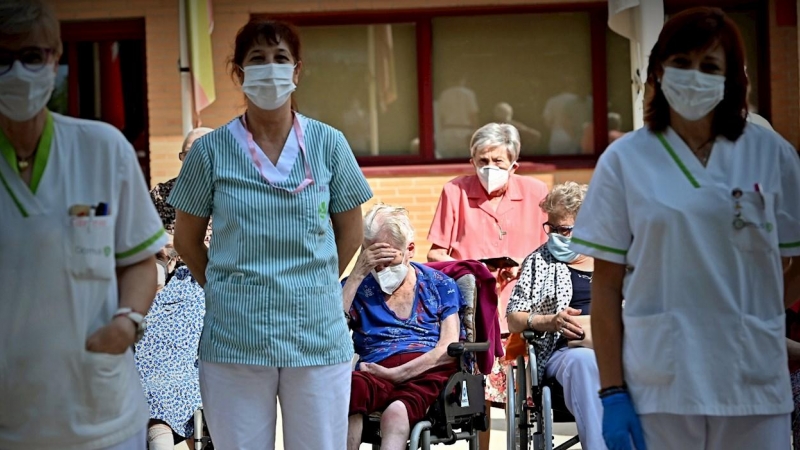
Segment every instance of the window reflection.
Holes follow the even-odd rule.
[[[433,20],[433,80],[436,157],[442,159],[469,158],[468,142],[473,132],[485,123],[500,121],[514,124],[520,131],[523,155],[547,154],[568,155],[582,153],[581,144],[586,126],[592,127],[592,78],[590,24],[589,13],[569,13],[501,15],[439,18]]]
[[[302,27],[304,68],[296,94],[300,112],[338,128],[344,133],[354,153],[359,156],[416,154],[420,151],[414,141],[418,135],[418,106],[415,26],[411,24],[379,24],[373,25],[318,26]]]

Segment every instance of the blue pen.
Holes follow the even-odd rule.
[[[96,210],[96,215],[99,216],[107,216],[108,214],[108,207],[107,203],[106,203],[100,202],[102,203],[98,203]]]

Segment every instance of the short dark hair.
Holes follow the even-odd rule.
[[[644,119],[651,131],[664,131],[670,124],[670,110],[669,105],[661,89],[657,71],[663,71],[663,63],[671,56],[676,54],[708,49],[718,44],[722,46],[726,60],[724,98],[716,108],[711,130],[716,135],[721,135],[732,141],[736,140],[742,134],[746,121],[748,81],[745,70],[745,58],[741,35],[735,23],[719,8],[697,7],[680,12],[666,22],[650,55],[648,64],[645,115]]]
[[[285,42],[293,57],[296,62],[302,61],[300,36],[298,30],[290,23],[278,20],[263,19],[253,18],[239,30],[236,35],[233,55],[228,60],[228,68],[231,78],[235,81],[241,81],[240,69],[247,53],[254,45],[261,43],[276,45],[281,42]],[[297,109],[293,95],[292,100],[293,109]]]

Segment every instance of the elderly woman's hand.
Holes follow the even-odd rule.
[[[546,332],[561,333],[566,339],[583,339],[584,335],[584,331],[575,316],[581,315],[581,310],[575,308],[567,307],[566,309],[550,316],[545,329]]]
[[[401,367],[387,368],[378,364],[370,363],[361,363],[359,370],[389,381],[393,383],[400,383],[406,380]]]
[[[361,251],[353,269],[352,274],[364,278],[378,265],[388,265],[398,256],[398,250],[394,249],[387,243],[375,243]]]

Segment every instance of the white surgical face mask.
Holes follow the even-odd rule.
[[[52,64],[49,64],[37,71],[32,71],[24,67],[20,61],[15,61],[10,71],[0,76],[0,113],[13,121],[20,122],[30,120],[44,108],[49,100],[55,84],[55,72]]]
[[[390,295],[394,293],[404,281],[408,273],[409,268],[405,261],[405,256],[400,264],[385,267],[380,272],[376,272],[373,268],[372,274],[380,286],[382,291],[388,295]]]
[[[708,74],[695,70],[678,69],[673,67],[665,67],[661,82],[662,91],[672,109],[688,121],[695,121],[701,119],[711,112],[724,99],[725,76]]]
[[[284,105],[296,88],[293,78],[295,66],[290,64],[273,64],[254,65],[243,67],[244,77],[242,89],[246,96],[258,107],[265,110],[275,110]]]
[[[503,169],[496,166],[486,166],[476,169],[479,180],[481,184],[488,194],[490,194],[504,187],[507,183],[510,175],[510,171],[513,166],[513,164],[507,169]]]

